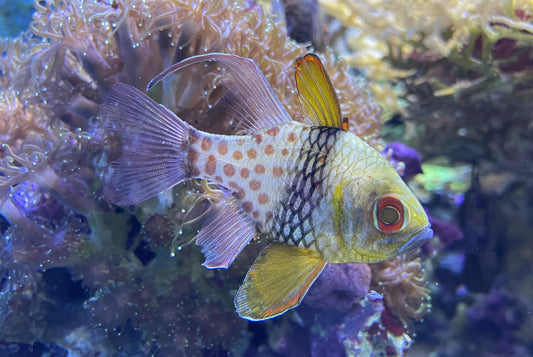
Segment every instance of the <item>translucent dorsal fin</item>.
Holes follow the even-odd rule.
[[[252,133],[262,129],[288,122],[292,120],[290,116],[276,95],[257,65],[250,59],[231,54],[211,53],[188,58],[171,66],[152,79],[146,88],[149,90],[155,85],[170,75],[187,67],[199,64],[216,63],[221,74],[218,78],[217,87],[222,87],[222,93],[217,102],[224,102],[226,109],[222,115],[231,117],[232,126],[236,132],[247,133]]]
[[[336,94],[329,77],[317,55],[312,54],[308,54],[303,57],[296,59],[295,77],[300,101],[308,118],[314,125],[334,127],[344,129],[347,125],[343,125],[340,106]]]

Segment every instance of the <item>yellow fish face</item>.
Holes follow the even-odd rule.
[[[433,236],[427,216],[420,203],[391,166],[378,152],[374,151],[371,156],[372,167],[362,170],[358,169],[345,171],[341,180],[335,187],[331,201],[333,208],[333,222],[337,242],[325,246],[322,253],[326,261],[335,263],[344,262],[375,262],[385,260],[407,252],[421,245]]]

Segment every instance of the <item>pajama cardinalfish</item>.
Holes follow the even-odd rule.
[[[199,131],[183,121],[170,111],[130,85],[118,83],[113,86],[101,108],[100,115],[107,130],[120,138],[122,145],[121,157],[111,163],[105,192],[110,201],[118,205],[137,204],[162,192],[182,181],[197,178],[209,180],[221,186],[223,194],[213,196],[211,208],[196,239],[205,256],[204,266],[208,268],[227,268],[247,244],[259,234],[269,235],[274,242],[264,249],[249,270],[233,302],[240,317],[251,320],[264,320],[281,314],[299,304],[312,284],[328,263],[362,263],[382,261],[407,252],[427,241],[433,234],[422,206],[385,158],[362,140],[347,130],[347,120],[343,120],[338,100],[329,78],[317,56],[309,54],[296,60],[295,76],[299,98],[305,115],[305,123],[293,121],[254,62],[236,55],[213,53],[189,58],[172,66],[152,80],[148,89],[171,73],[196,64],[217,63],[224,71],[221,77],[225,92],[222,98],[229,103],[229,114],[236,125],[239,135],[218,135]]]

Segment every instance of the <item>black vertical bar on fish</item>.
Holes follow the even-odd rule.
[[[337,135],[341,129],[329,127],[311,127],[308,137],[304,142],[294,168],[294,176],[281,200],[278,212],[274,217],[272,229],[272,235],[275,240],[291,245],[309,248],[314,242],[315,229],[312,214],[324,196],[324,190],[323,183],[327,173],[325,169],[327,164],[330,151],[337,139]],[[311,240],[304,239],[309,235],[314,235]]]

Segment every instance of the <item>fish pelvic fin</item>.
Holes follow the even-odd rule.
[[[204,266],[210,269],[221,268],[227,268],[244,248],[256,235],[256,229],[254,224],[243,209],[240,203],[230,191],[226,192],[222,187],[215,192],[208,192],[212,204],[196,240],[196,245],[201,246],[205,259]]]
[[[316,251],[300,248],[279,243],[275,243],[264,249],[249,270],[243,283],[236,295],[234,302],[238,314],[243,318],[254,321],[269,319],[282,314],[289,309],[298,306],[310,287],[325,267],[326,263]]]
[[[124,83],[117,83],[111,87],[110,91],[101,106],[99,115],[108,133],[119,138],[121,142],[121,156],[115,161],[110,163],[110,169],[104,180],[104,193],[111,202],[118,205],[130,205],[142,202],[170,188],[179,182],[188,178],[187,147],[191,135],[195,133],[195,129],[181,120],[172,112],[132,86]]]

